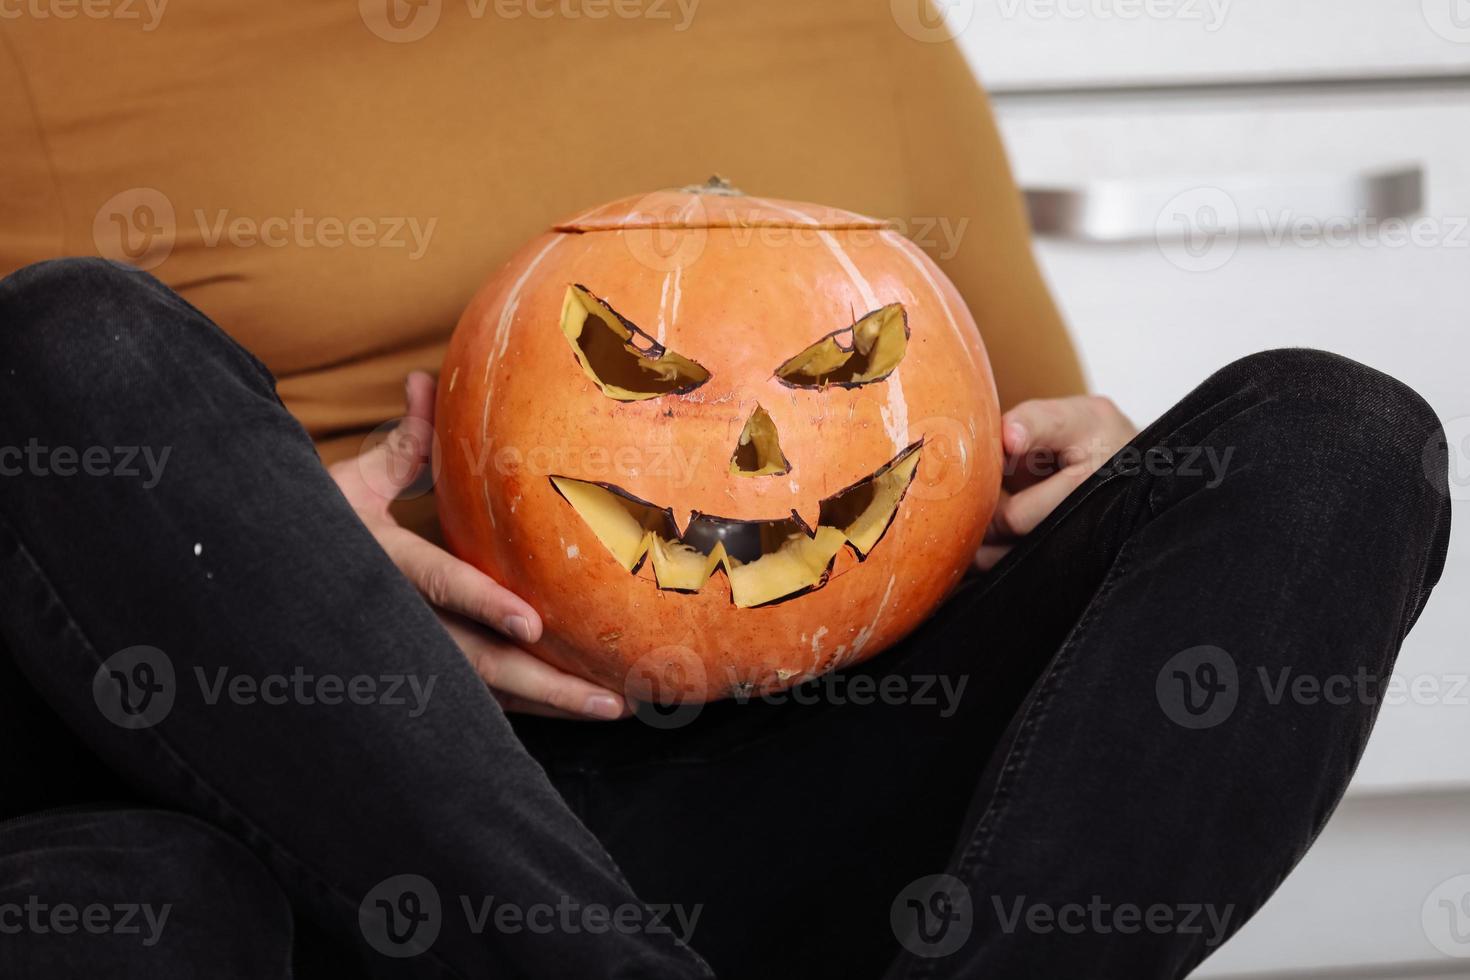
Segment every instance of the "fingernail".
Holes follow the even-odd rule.
[[[1007,424],[1005,428],[1006,440],[1010,445],[1015,446],[1024,445],[1027,437],[1027,431],[1021,424],[1013,422]]]
[[[584,704],[583,713],[591,717],[608,720],[614,720],[620,718],[623,712],[623,705],[617,698],[611,695],[600,694],[589,696]]]
[[[505,622],[505,629],[515,638],[523,642],[531,642],[533,638],[529,622],[524,616],[509,616]]]

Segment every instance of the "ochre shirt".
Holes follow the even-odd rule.
[[[404,375],[413,369],[437,370],[448,335],[475,288],[523,242],[566,215],[623,195],[724,176],[753,194],[825,203],[893,220],[936,259],[965,296],[989,348],[1003,403],[1082,390],[1076,359],[1031,255],[1025,216],[986,102],[954,44],[923,39],[934,33],[908,0],[375,0],[217,2],[102,0],[101,4],[16,4],[0,20],[0,274],[48,257],[105,254],[146,266],[263,359],[279,378],[279,392],[330,461],[358,450],[364,432],[402,412]]]

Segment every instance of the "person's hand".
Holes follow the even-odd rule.
[[[335,464],[329,471],[348,502],[397,567],[433,607],[454,641],[506,710],[561,717],[613,719],[627,715],[626,701],[618,694],[556,669],[518,646],[536,642],[543,632],[540,617],[528,604],[500,583],[398,524],[388,508],[393,500],[420,477],[431,461],[435,380],[425,373],[415,372],[407,378],[407,415],[382,443],[354,458]]]
[[[1023,537],[1036,528],[1065,498],[1133,438],[1138,431],[1110,399],[1098,396],[1078,396],[1026,401],[1014,407],[1002,417],[1002,439],[1006,465],[1001,497],[976,558],[977,567],[988,571]]]

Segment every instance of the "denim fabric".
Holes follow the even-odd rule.
[[[267,866],[295,906],[341,944],[349,976],[697,977],[708,973],[695,956],[663,935],[486,933],[460,911],[459,896],[487,896],[524,908],[549,895],[616,909],[637,901],[600,844],[576,819],[516,739],[499,708],[429,609],[361,525],[323,469],[307,436],[276,399],[269,372],[218,328],[151,277],[98,260],[64,260],[28,267],[0,283],[0,446],[24,447],[33,439],[50,450],[42,465],[10,459],[0,490],[0,636],[21,675],[64,727],[145,805],[186,812],[235,836]],[[312,675],[398,677],[435,687],[417,717],[385,696],[365,703],[252,702],[218,686],[224,680]],[[386,881],[394,889],[403,874],[432,883],[442,905],[438,936],[419,956],[382,956],[360,909]],[[126,728],[93,689],[104,663],[145,688],[157,688],[171,666],[174,694],[166,714]],[[55,448],[106,449],[119,472],[125,446],[170,453],[160,476],[102,475],[62,475],[78,464]],[[52,731],[42,726],[6,753],[45,752]],[[167,664],[111,660],[140,646],[164,652]],[[380,897],[405,917],[424,914],[394,894]],[[27,807],[89,801],[42,800],[23,787]],[[141,954],[167,963],[166,941]],[[192,976],[186,969],[159,969],[155,977]]]
[[[290,977],[293,926],[291,906],[262,863],[234,838],[209,825],[180,813],[119,808],[74,810],[15,820],[6,826],[0,860],[0,965],[7,978],[65,978],[106,977],[110,980],[153,980],[157,977],[242,978]]]
[[[504,717],[422,602],[349,511],[257,361],[156,280],[104,262],[69,260],[29,268],[0,283],[0,446],[170,447],[160,479],[21,473],[0,478],[0,693],[5,815],[85,803],[119,819],[139,805],[192,815],[243,845],[217,859],[198,844],[197,825],[180,831],[177,895],[191,895],[211,863],[252,854],[346,976],[686,977],[706,969],[675,937],[685,935],[721,978],[1181,977],[1255,912],[1311,844],[1348,784],[1377,712],[1376,690],[1443,568],[1449,521],[1444,436],[1426,403],[1397,381],[1340,357],[1298,349],[1249,356],[1210,378],[1100,470],[991,573],[969,580],[919,631],[884,656],[786,696],[600,725]],[[264,704],[203,696],[219,671],[256,677],[297,671],[436,680],[421,715],[387,704]],[[461,906],[487,897],[519,909],[543,903],[650,910],[666,927],[625,930],[480,928]],[[27,849],[24,828],[75,818],[64,812],[0,828],[0,896],[50,859]],[[159,977],[195,976],[187,949],[170,958],[167,930],[155,948],[126,949]],[[397,922],[426,916],[425,890],[426,881],[440,901],[433,942],[394,949]],[[109,670],[146,691],[174,672],[167,713],[135,696],[119,716]],[[277,905],[262,896],[255,917],[220,915],[222,938],[244,924],[279,943]],[[1348,697],[1307,697],[1290,682],[1364,676],[1374,680]],[[127,851],[129,827],[97,817],[93,845]],[[61,894],[88,891],[72,864],[40,876]],[[25,933],[0,943],[0,973],[29,953],[6,953],[43,940]],[[1145,928],[1122,913],[1169,912]]]

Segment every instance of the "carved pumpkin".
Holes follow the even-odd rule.
[[[1001,468],[997,398],[983,343],[956,289],[920,250],[880,221],[832,208],[744,196],[715,183],[613,202],[566,221],[529,244],[480,290],[456,327],[439,382],[440,519],[449,548],[528,600],[543,616],[546,634],[533,652],[556,665],[641,700],[694,701],[777,690],[877,654],[914,628],[944,597],[968,567],[997,499]]]

